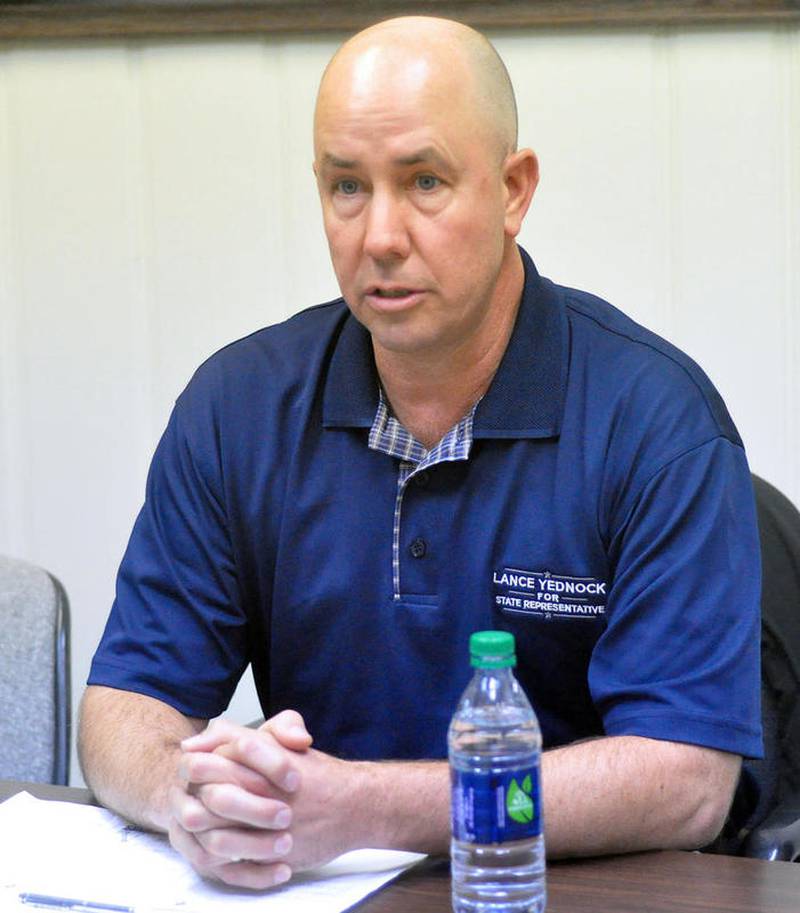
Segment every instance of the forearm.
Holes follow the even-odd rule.
[[[449,850],[450,826],[450,793],[448,764],[444,761],[387,761],[383,762],[352,762],[354,789],[349,801],[345,798],[351,819],[353,846],[396,849],[435,854],[446,854]]]
[[[659,848],[695,848],[711,841],[724,823],[738,776],[740,761],[737,756],[695,746],[630,736],[601,738],[545,752],[541,763],[546,848],[549,857],[596,855]],[[450,833],[450,805],[449,772],[446,762],[382,762],[353,764],[350,794],[343,797],[352,817],[347,818],[351,846],[377,846],[440,854],[448,852]]]
[[[141,694],[97,686],[89,686],[82,700],[78,744],[81,766],[87,783],[102,804],[113,809],[139,825],[158,830],[166,830],[168,818],[168,795],[170,787],[177,782],[177,772],[181,754],[179,744],[181,740],[198,732],[205,726],[205,721],[188,718],[167,704]]]
[[[738,756],[690,745],[630,736],[599,738],[544,753],[542,769],[545,835],[548,857],[583,856],[661,848],[693,849],[712,841],[725,821],[741,764]]]

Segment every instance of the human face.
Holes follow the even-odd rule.
[[[386,79],[373,71],[368,79],[351,72],[321,94],[315,126],[315,165],[327,238],[340,289],[352,312],[371,332],[376,350],[441,356],[491,336],[500,276],[508,239],[504,224],[506,194],[499,152],[465,99],[464,83],[432,71],[427,63],[420,62]]]

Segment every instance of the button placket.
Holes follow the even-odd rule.
[[[472,438],[472,424],[477,404],[457,425],[452,428],[432,450],[428,450],[407,431],[394,417],[389,414],[382,389],[380,389],[378,409],[369,434],[369,447],[397,458],[398,462],[398,478],[394,509],[392,545],[392,571],[393,599],[398,602],[401,598],[401,558],[409,555],[418,560],[428,554],[428,541],[420,535],[401,549],[401,521],[405,497],[409,492],[409,483],[413,483],[413,488],[425,489],[431,482],[430,469],[445,461],[468,460]],[[418,564],[416,574],[411,572],[411,578],[416,578],[420,586],[432,585],[431,572],[436,563],[427,562],[424,566]],[[424,521],[421,528],[427,528]]]

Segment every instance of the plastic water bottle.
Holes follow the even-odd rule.
[[[516,663],[514,635],[501,631],[477,632],[470,637],[471,664],[476,672],[463,694],[449,727],[448,740],[452,793],[452,840],[451,845],[452,901],[454,913],[543,913],[546,904],[545,853],[542,826],[540,779],[541,733],[534,711],[512,672]]]

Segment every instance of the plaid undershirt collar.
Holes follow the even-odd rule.
[[[473,424],[477,401],[465,416],[449,430],[431,450],[427,450],[390,412],[382,387],[379,387],[379,401],[375,417],[370,430],[368,444],[371,449],[382,452],[399,459],[405,463],[411,463],[415,472],[420,471],[441,462],[463,460],[468,459],[473,439]]]

